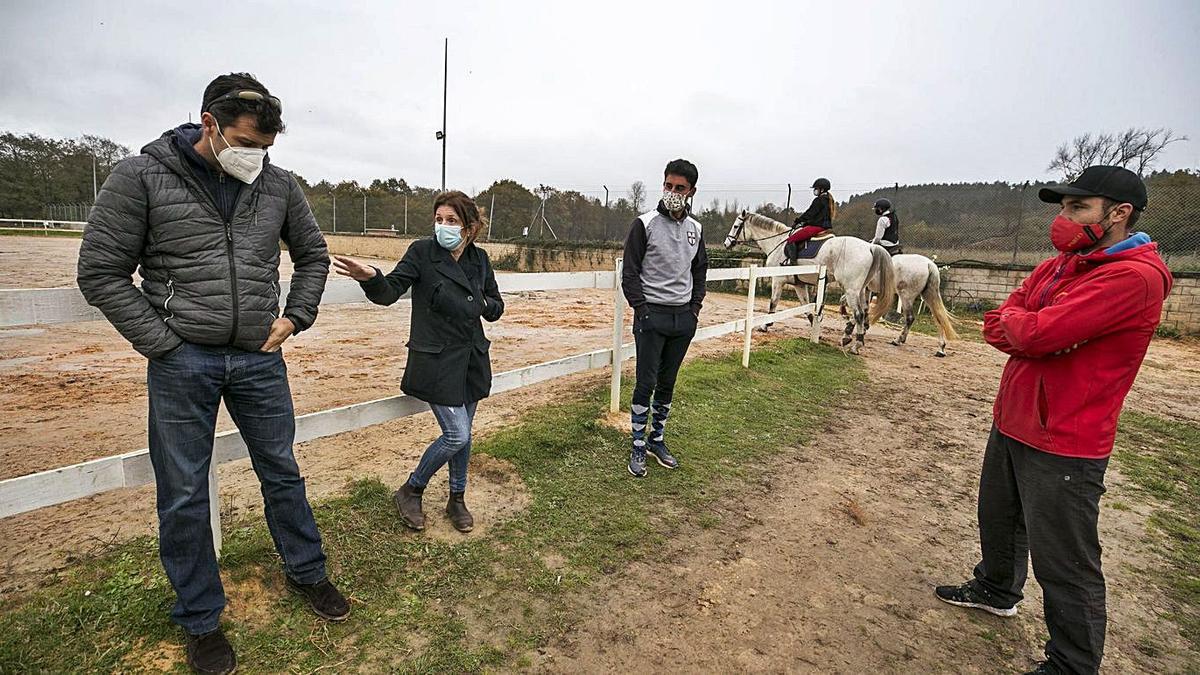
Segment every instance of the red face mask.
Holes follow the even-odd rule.
[[[1101,218],[1100,222],[1088,224],[1075,222],[1060,214],[1051,222],[1050,233],[1051,242],[1057,250],[1064,252],[1072,252],[1094,246],[1104,237],[1107,231],[1102,224],[1111,212],[1111,210]]]

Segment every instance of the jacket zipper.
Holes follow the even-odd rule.
[[[169,274],[168,276],[167,287],[168,295],[164,302],[163,309],[168,315],[163,318],[164,322],[167,322],[174,317],[173,313],[169,311],[169,304],[172,299],[174,294],[173,283],[173,279]]]
[[[1045,308],[1049,294],[1057,284],[1065,272],[1065,270],[1069,262],[1069,257],[1060,264],[1053,278],[1043,291],[1040,300],[1040,307]]]
[[[233,344],[238,333],[239,315],[239,295],[238,291],[231,218],[232,214],[225,218],[224,226],[226,238],[226,244],[230,273],[233,317],[230,336],[227,344]],[[218,180],[222,187],[221,192],[224,197],[225,194],[224,184],[226,175],[222,171]]]
[[[274,318],[279,318],[280,314],[280,310],[279,306],[281,291],[278,282],[272,282],[271,285],[274,297],[274,303],[273,314]]]

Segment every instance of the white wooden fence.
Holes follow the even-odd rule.
[[[580,272],[496,275],[502,293],[593,288],[614,289],[613,346],[496,374],[493,378],[492,393],[501,393],[567,375],[612,366],[611,410],[618,410],[622,362],[634,356],[634,344],[622,342],[625,301],[620,287],[621,259],[613,272]],[[709,269],[708,281],[748,280],[746,318],[700,328],[693,339],[702,340],[737,332],[744,332],[743,366],[749,367],[751,330],[764,324],[802,315],[813,315],[811,340],[819,339],[826,278],[825,266]],[[0,481],[0,518],[7,517],[109,491],[152,483],[154,478],[147,448]],[[398,395],[297,416],[295,443],[300,443],[365,427],[426,411],[428,404],[405,395]],[[77,288],[0,290],[0,326],[59,323],[103,318],[84,302]],[[755,287],[760,279],[800,274],[818,276],[815,302],[775,313],[754,316]],[[209,478],[210,514],[215,548],[220,552],[221,536],[216,465],[248,457],[247,447],[237,430],[216,434]],[[329,280],[321,305],[367,301],[357,283],[348,280]]]
[[[33,230],[52,231],[50,230],[82,231],[87,223],[83,221],[68,221],[41,219],[8,219],[0,218],[0,229],[25,230],[23,231]]]

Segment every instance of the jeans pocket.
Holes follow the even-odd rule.
[[[170,359],[180,354],[188,344],[186,341],[181,341],[181,344],[164,354],[153,358],[152,360],[163,362]]]

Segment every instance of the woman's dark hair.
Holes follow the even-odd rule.
[[[692,188],[695,188],[698,180],[698,169],[694,164],[684,159],[677,159],[668,163],[664,171],[664,177],[668,175],[676,175],[685,178],[689,183]]]
[[[254,116],[257,130],[268,135],[285,131],[280,107],[274,103],[266,100],[255,100],[240,98],[219,99],[230,92],[246,90],[259,92],[265,96],[270,96],[269,90],[249,73],[231,73],[216,78],[206,87],[202,103],[201,113],[208,112],[214,115],[222,128],[234,124],[237,118],[246,114]]]
[[[454,190],[444,192],[437,195],[434,201],[433,209],[435,213],[440,206],[450,206],[456,214],[465,227],[471,227],[478,223],[486,225],[487,221],[482,209],[476,205],[471,198],[461,191]]]

